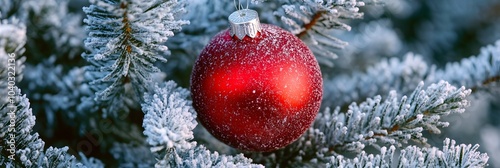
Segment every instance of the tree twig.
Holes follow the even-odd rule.
[[[475,86],[470,89],[474,92],[475,92],[479,90],[482,86],[485,86],[491,84],[495,82],[500,82],[500,76],[495,76],[493,77],[485,79],[481,84],[483,84],[479,86]]]
[[[326,12],[327,11],[319,11],[313,15],[312,20],[308,23],[304,25],[304,30],[302,31],[298,34],[297,33],[297,37],[302,37],[306,34],[307,34],[308,31],[312,29],[312,28]]]

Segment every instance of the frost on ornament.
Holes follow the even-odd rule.
[[[312,53],[302,41],[289,32],[273,25],[261,24],[261,31],[253,38],[246,36],[241,39],[231,35],[230,29],[225,30],[216,35],[201,53],[194,66],[191,78],[191,89],[194,107],[198,114],[200,121],[215,137],[229,145],[242,150],[255,151],[272,151],[288,145],[295,140],[308,129],[315,118],[319,109],[322,96],[322,78],[318,63]]]

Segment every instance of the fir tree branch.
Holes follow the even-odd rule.
[[[310,30],[318,31],[313,27],[330,29],[335,28],[339,29],[350,30],[350,26],[347,25],[338,21],[340,19],[356,19],[360,18],[364,15],[359,12],[359,7],[364,6],[365,3],[362,1],[359,2],[350,0],[346,1],[319,1],[307,0],[302,2],[298,2],[286,0],[281,1],[282,5],[283,13],[279,11],[275,13],[283,19],[286,24],[292,27],[291,31],[295,34],[300,34],[304,35],[312,32],[307,32]]]
[[[359,12],[359,7],[366,5],[363,1],[354,1],[350,0],[346,1],[318,1],[312,0],[300,1],[282,0],[274,3],[278,3],[278,6],[282,6],[280,10],[274,12],[274,14],[280,18],[285,27],[302,39],[311,49],[321,64],[331,65],[331,59],[338,56],[332,51],[336,49],[343,49],[348,43],[332,36],[332,29],[349,30],[352,28],[340,20],[345,19],[358,19],[363,17],[363,13]]]
[[[314,126],[325,132],[327,138],[330,146],[336,151],[342,151],[361,152],[365,147],[365,145],[372,145],[379,147],[377,142],[399,146],[411,140],[421,143],[426,144],[426,138],[422,136],[422,132],[425,130],[438,134],[440,133],[439,127],[446,127],[450,123],[440,121],[441,116],[448,115],[452,113],[462,113],[469,104],[465,98],[472,92],[463,87],[458,89],[444,81],[435,84],[431,84],[426,90],[422,89],[424,85],[422,81],[409,97],[404,96],[398,101],[396,92],[391,92],[384,102],[379,95],[362,103],[359,106],[354,103],[349,106],[349,110],[345,113],[340,112],[339,108],[335,109],[333,113],[325,112],[318,115],[318,119]]]
[[[71,4],[68,2],[71,0],[23,0],[12,2],[8,0],[2,0],[0,3],[3,4],[0,10],[2,18],[17,18],[26,25],[27,29],[26,35],[28,40],[26,46],[27,50],[26,55],[30,58],[27,62],[36,64],[38,62],[43,60],[46,56],[55,55],[59,62],[73,65],[82,63],[77,55],[79,55],[83,50],[83,41],[85,33],[81,24],[82,17],[80,12],[74,13],[70,8]]]
[[[3,20],[0,26],[0,61],[12,64],[1,64],[0,70],[0,93],[9,96],[4,99],[0,103],[0,166],[27,167],[84,167],[88,166],[95,167],[103,167],[101,161],[91,158],[89,162],[87,158],[83,164],[78,162],[75,157],[67,153],[68,147],[58,148],[50,147],[44,150],[45,142],[40,139],[38,133],[32,134],[33,128],[35,124],[35,116],[32,114],[29,101],[25,95],[21,95],[21,90],[14,85],[22,79],[24,67],[25,58],[20,56],[25,52],[23,47],[26,42],[26,29],[22,23],[15,19]],[[8,65],[8,68],[2,66]],[[14,71],[14,75],[10,74]]]
[[[434,71],[436,72],[431,72],[427,79],[428,81],[440,79],[448,81],[454,85],[458,86],[462,85],[472,89],[477,90],[484,88],[487,88],[500,80],[500,40],[493,45],[489,45],[482,48],[478,56],[474,56],[467,58],[461,60],[460,62],[450,63],[447,64],[445,69]]]
[[[10,99],[9,103],[2,104],[0,107],[0,133],[0,150],[1,154],[0,159],[0,165],[4,165],[28,167],[69,167],[73,166],[86,167],[75,160],[75,157],[67,153],[68,147],[58,148],[50,147],[44,150],[45,142],[40,139],[38,133],[31,134],[35,123],[35,117],[32,113],[29,101],[25,95],[21,95],[21,90],[16,87],[11,90],[15,93],[15,97]],[[99,161],[94,160],[94,164],[99,164]],[[1,88],[2,90],[8,88]]]
[[[195,143],[190,141],[194,136],[192,130],[196,127],[197,123],[195,120],[196,114],[191,105],[191,102],[185,99],[189,96],[189,92],[186,89],[178,88],[174,82],[170,81],[161,86],[155,86],[155,92],[152,94],[146,93],[145,98],[145,102],[142,106],[145,113],[143,127],[145,128],[144,133],[146,135],[148,144],[151,146],[151,152],[157,152],[161,150],[165,150],[170,148],[174,148],[179,151],[183,151],[194,147]]]
[[[52,137],[56,125],[60,124],[57,119],[60,117],[64,118],[63,123],[74,127],[83,128],[87,127],[94,113],[88,112],[78,111],[77,108],[81,103],[81,98],[83,97],[92,95],[92,92],[88,89],[87,84],[84,80],[85,68],[78,67],[74,67],[66,71],[64,66],[57,63],[57,57],[53,55],[47,58],[42,62],[35,65],[27,64],[25,71],[30,72],[23,75],[24,80],[25,82],[20,83],[19,86],[26,89],[27,95],[30,100],[31,108],[35,111],[39,112],[38,115],[44,117],[39,117],[39,122],[45,123],[43,128],[45,131],[45,136]]]
[[[9,85],[9,80],[11,83],[17,83],[21,81],[23,77],[24,65],[26,59],[23,55],[25,51],[24,44],[25,46],[27,38],[26,35],[26,26],[21,22],[15,18],[10,19],[0,20],[0,62],[2,63],[0,66],[0,88],[7,88]],[[0,92],[1,95],[8,95],[6,89],[2,89]],[[0,99],[0,104],[6,103],[7,99]]]
[[[482,85],[487,85],[500,81],[500,76],[495,76],[484,80],[482,83]],[[473,90],[477,88],[473,87]]]
[[[221,155],[217,152],[212,152],[208,150],[203,146],[199,145],[188,151],[184,153],[177,153],[174,148],[170,149],[162,160],[159,161],[154,167],[239,167],[260,168],[265,167],[261,165],[251,164],[252,160],[245,157],[241,154],[234,156]]]
[[[118,103],[121,101],[127,101],[127,97],[138,97],[142,100],[142,93],[150,91],[151,77],[152,73],[161,71],[153,64],[158,60],[166,63],[166,59],[161,55],[168,53],[168,48],[162,44],[170,37],[174,35],[173,31],[180,30],[182,25],[190,23],[184,20],[176,20],[177,15],[184,12],[183,3],[176,1],[146,1],[136,0],[115,2],[107,0],[94,0],[90,6],[83,8],[88,17],[83,21],[88,25],[89,36],[85,41],[85,45],[92,50],[88,53],[81,54],[91,64],[88,69],[91,82],[91,87],[96,93],[94,100],[101,106],[117,103],[122,105],[103,110],[104,114],[110,113],[114,114],[127,108],[127,103]],[[125,95],[133,91],[131,96]],[[127,90],[128,85],[132,88]]]
[[[420,56],[408,53],[402,61],[396,58],[385,60],[367,69],[366,72],[355,72],[350,76],[341,75],[325,81],[324,100],[322,104],[323,107],[336,106],[341,106],[351,102],[358,102],[365,98],[386,93],[392,90],[396,90],[400,93],[405,94],[409,92],[422,80],[428,83],[433,83],[444,80],[455,86],[463,86],[477,90],[489,86],[496,81],[500,73],[500,41],[496,41],[495,45],[490,45],[483,47],[478,55],[463,59],[459,62],[453,63],[448,63],[444,69],[437,70],[435,66],[430,66],[422,60]]]
[[[351,104],[347,112],[340,112],[340,108],[337,108],[331,113],[327,107],[326,111],[318,115],[312,129],[308,130],[300,139],[288,146],[282,149],[268,153],[249,154],[256,162],[265,164],[272,167],[296,165],[305,166],[328,162],[325,158],[343,153],[347,153],[351,152],[358,153],[363,152],[366,146],[370,145],[382,150],[381,144],[385,144],[394,145],[400,147],[410,141],[426,144],[426,138],[422,136],[422,132],[425,130],[435,133],[440,133],[439,127],[445,127],[449,125],[449,122],[440,121],[441,116],[445,116],[452,113],[461,113],[468,104],[466,97],[470,94],[470,90],[467,90],[463,87],[458,89],[451,85],[445,82],[430,85],[427,89],[423,89],[424,85],[422,81],[409,97],[405,96],[398,100],[396,92],[391,92],[389,96],[383,101],[380,95],[369,99],[359,105],[355,103]]]
[[[317,22],[318,22],[324,13],[327,13],[324,11],[318,11],[320,12],[316,12],[312,17],[312,20],[308,23],[303,26],[304,28],[304,30],[303,30],[299,33],[297,35],[299,38],[305,36],[303,35],[307,34],[307,32],[311,30],[313,26],[315,26]]]
[[[349,168],[358,167],[384,167],[382,168],[390,167],[394,166],[394,154],[396,150],[395,146],[390,146],[388,150],[385,146],[381,148],[380,153],[375,155],[369,154],[363,151],[354,158],[352,159],[347,158],[341,155],[334,156],[330,156],[329,158],[330,160],[326,163],[325,167],[331,168],[332,167],[345,167]],[[406,167],[411,167],[408,165],[406,165]],[[404,164],[403,167],[405,167]]]
[[[340,75],[324,81],[324,100],[321,105],[324,107],[329,107],[342,106],[352,102],[360,102],[366,98],[388,93],[391,90],[395,90],[403,94],[407,94],[413,90],[418,84],[420,82],[427,77],[430,69],[426,62],[419,56],[412,53],[407,53],[402,61],[396,58],[385,59],[373,66],[367,68],[366,72],[353,72],[352,75]]]
[[[26,33],[26,27],[24,23],[14,17],[15,18],[1,20],[0,25],[0,50],[3,54],[10,53],[14,53],[18,54],[19,58],[25,51],[24,46],[25,45],[27,40]]]
[[[321,163],[326,156],[331,156],[337,153],[354,152],[358,153],[363,151],[367,145],[371,145],[380,148],[379,143],[395,145],[399,147],[405,144],[409,141],[414,141],[426,144],[426,138],[422,136],[422,132],[426,130],[436,133],[440,133],[439,127],[446,127],[450,123],[440,121],[441,116],[447,115],[451,113],[461,113],[468,104],[466,97],[471,92],[463,87],[458,89],[445,82],[430,85],[427,89],[423,89],[424,85],[422,81],[409,97],[404,96],[399,100],[396,92],[391,92],[384,102],[380,95],[358,105],[354,103],[350,105],[348,112],[340,112],[340,108],[335,109],[332,113],[328,109],[324,112],[319,114],[313,126],[316,129],[310,129],[297,141],[283,149],[269,153],[259,154],[249,154],[259,163],[264,163],[271,167],[291,165],[297,165],[304,166]]]
[[[496,76],[486,79],[482,82],[481,81],[481,85],[475,86],[471,88],[472,92],[474,92],[474,93],[484,89],[488,90],[488,88],[489,88],[493,85],[498,84],[496,83],[500,82],[500,76]]]
[[[212,152],[208,150],[203,146],[191,141],[194,137],[193,130],[197,124],[196,120],[196,113],[191,105],[191,101],[187,100],[189,93],[186,89],[178,88],[174,82],[170,81],[162,84],[154,86],[154,92],[145,94],[145,100],[142,105],[145,115],[143,124],[144,130],[150,150],[154,155],[157,161],[154,167],[236,167],[244,166],[247,167],[261,167],[257,165],[251,164],[252,160],[244,157],[242,154],[235,156],[220,155],[216,152]]]
[[[327,140],[323,132],[318,129],[314,128],[309,128],[299,139],[284,148],[274,151],[265,153],[251,152],[245,153],[256,162],[262,164],[266,167],[321,167],[320,164],[325,162],[324,158],[326,158],[335,154],[325,146]]]
[[[368,154],[364,151],[357,155],[355,158],[351,159],[346,158],[341,155],[330,157],[330,161],[326,165],[326,167],[395,167],[393,166],[402,167],[484,167],[488,166],[487,162],[489,158],[485,153],[481,153],[477,151],[479,145],[467,145],[463,144],[457,145],[455,141],[448,138],[444,140],[444,145],[442,150],[435,148],[421,148],[414,146],[409,146],[402,150],[397,161],[394,155],[396,149],[394,146],[386,147],[382,147],[380,154],[372,155],[374,154]]]

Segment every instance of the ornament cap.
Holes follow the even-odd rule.
[[[228,19],[230,23],[230,32],[231,36],[237,35],[236,36],[241,40],[246,36],[248,36],[252,38],[256,37],[258,32],[261,30],[259,16],[258,18],[258,13],[254,10],[247,9],[243,9],[234,12],[230,15]]]

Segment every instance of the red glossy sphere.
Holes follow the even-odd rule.
[[[288,145],[295,140],[309,128],[317,115],[322,97],[322,78],[318,63],[312,53],[304,43],[292,34],[276,26],[261,24],[262,29],[256,38],[246,37],[242,40],[230,36],[229,30],[223,31],[216,35],[202,51],[194,66],[191,78],[191,90],[194,107],[198,114],[198,118],[201,123],[210,133],[223,142],[238,149],[250,151],[272,151]]]

